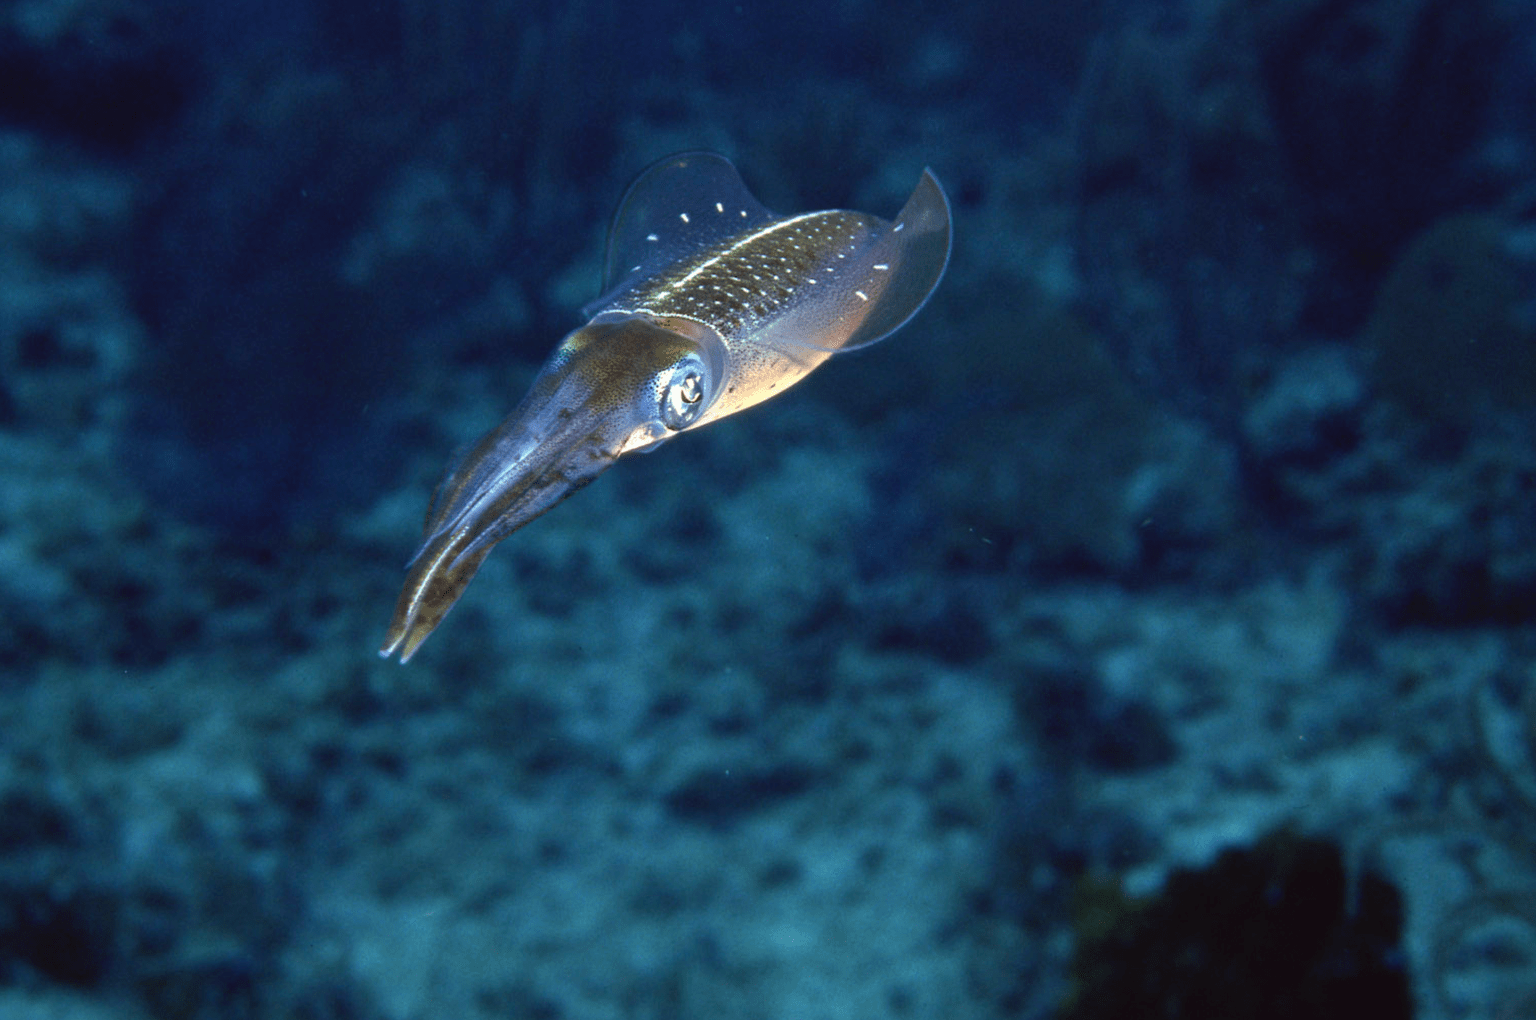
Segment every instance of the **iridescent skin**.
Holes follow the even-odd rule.
[[[449,471],[429,506],[423,542],[411,562],[380,654],[408,660],[454,605],[494,544],[589,482],[625,453],[652,449],[671,437],[764,401],[802,378],[836,352],[871,344],[893,333],[921,308],[945,272],[952,232],[948,202],[932,173],[927,170],[894,222],[840,209],[776,218],[754,200],[727,159],[709,153],[688,153],[662,160],[636,179],[615,217],[605,262],[605,295],[586,309],[591,321],[565,337],[515,411]]]

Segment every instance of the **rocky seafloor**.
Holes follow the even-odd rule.
[[[1536,143],[1528,132],[1530,18],[1492,2],[1087,4],[1079,20],[980,6],[950,18],[902,5],[888,23],[846,4],[791,55],[773,18],[706,15],[640,31],[618,4],[507,11],[396,2],[363,19],[347,4],[247,6],[36,0],[0,8],[0,1019],[805,1018],[1520,1016],[1536,1007]],[[930,163],[955,203],[956,245],[946,283],[913,325],[759,408],[623,464],[498,547],[443,626],[406,667],[374,655],[435,482],[453,450],[498,423],[596,286],[603,219],[647,160],[689,146],[723,149],[775,209],[846,205],[889,216]],[[615,41],[665,43],[660,66],[622,81],[591,77]],[[766,69],[725,71],[757,32]]]

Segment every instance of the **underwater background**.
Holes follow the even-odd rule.
[[[1536,1017],[1536,8],[1519,0],[1081,0],[1071,3],[637,3],[598,0],[0,0],[0,1020],[777,1020],[1175,1017]],[[654,159],[688,148],[723,152],[772,210],[851,208],[891,217],[929,165],[955,209],[949,274],[921,315],[891,340],[835,359],[790,393],[617,468],[496,548],[456,609],[407,667],[376,655],[434,486],[455,451],[501,421],[599,286],[606,226],[629,181]]]

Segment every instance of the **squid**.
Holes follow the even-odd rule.
[[[408,661],[456,603],[493,546],[585,485],[627,453],[653,450],[678,434],[702,427],[782,393],[836,353],[868,346],[894,333],[923,307],[945,273],[951,246],[951,215],[945,192],[927,169],[894,221],[843,209],[776,217],[755,200],[728,159],[714,153],[682,153],[653,164],[633,182],[613,219],[604,260],[603,296],[582,310],[589,321],[563,338],[513,412],[450,467],[428,506],[423,540],[412,558],[380,654]]]

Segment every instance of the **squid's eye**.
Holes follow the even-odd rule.
[[[686,427],[698,419],[704,407],[704,375],[701,365],[690,361],[679,365],[674,369],[671,378],[662,390],[660,402],[660,417],[667,428],[676,431]]]

